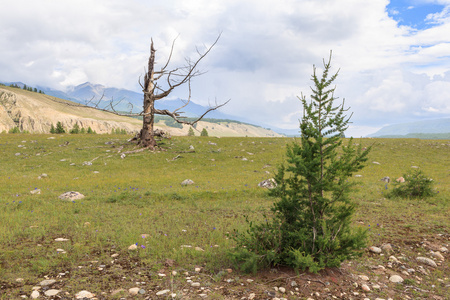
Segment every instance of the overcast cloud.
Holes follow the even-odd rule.
[[[297,128],[301,112],[301,104],[297,98],[302,93],[308,95],[313,63],[319,68],[332,49],[334,71],[340,69],[335,96],[345,99],[353,114],[353,123],[348,132],[355,136],[370,134],[385,125],[424,119],[450,117],[450,0],[416,0],[402,8],[406,11],[429,4],[441,4],[439,10],[424,16],[422,20],[426,27],[404,26],[400,8],[392,8],[388,0],[216,0],[121,0],[59,0],[15,0],[2,3],[0,13],[0,81],[21,81],[32,86],[38,85],[61,89],[88,81],[108,86],[140,91],[138,79],[143,73],[148,58],[150,39],[154,40],[159,65],[165,63],[173,39],[177,37],[172,66],[183,64],[185,57],[195,57],[197,47],[208,46],[223,32],[217,45],[201,64],[200,69],[209,71],[193,83],[193,101],[202,105],[232,100],[222,111],[276,127]],[[185,98],[185,90],[181,89],[171,96]]]

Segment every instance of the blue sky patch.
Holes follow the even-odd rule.
[[[405,0],[391,0],[387,8],[388,15],[396,21],[397,21],[399,25],[408,26],[420,30],[427,29],[437,25],[425,19],[430,14],[442,12],[445,6],[443,5],[428,3],[423,3],[423,1]]]

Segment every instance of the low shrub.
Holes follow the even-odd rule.
[[[433,189],[433,185],[434,183],[432,179],[427,177],[420,169],[416,169],[405,173],[403,176],[406,182],[394,182],[394,186],[393,190],[389,193],[388,197],[420,198],[424,198],[432,196],[436,193]]]

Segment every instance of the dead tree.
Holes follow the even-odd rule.
[[[174,69],[168,69],[172,56],[176,39],[173,41],[168,59],[164,66],[160,70],[155,70],[155,51],[153,40],[151,40],[150,53],[147,70],[144,78],[144,82],[139,81],[144,93],[143,106],[142,112],[125,114],[115,110],[115,106],[119,103],[113,103],[112,99],[107,108],[100,108],[99,105],[103,97],[93,106],[97,109],[112,112],[119,115],[134,116],[143,116],[143,127],[133,140],[137,140],[139,145],[143,147],[154,148],[158,145],[155,138],[154,122],[156,114],[169,116],[179,123],[189,125],[193,125],[202,119],[206,114],[223,106],[229,102],[229,100],[219,105],[210,106],[201,116],[192,121],[187,121],[180,110],[187,106],[191,99],[191,81],[194,77],[205,74],[198,69],[198,65],[203,58],[207,55],[216,44],[221,36],[219,35],[212,45],[202,52],[197,49],[198,56],[196,60],[186,59],[185,65]],[[183,85],[187,85],[189,91],[187,100],[185,100],[182,106],[173,111],[156,109],[155,102],[163,99],[170,95],[174,90]]]

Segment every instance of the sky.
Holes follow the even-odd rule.
[[[340,72],[335,82],[337,102],[344,100],[352,115],[352,122],[346,134],[358,137],[372,133],[387,125],[429,119],[450,117],[450,0],[226,0],[75,0],[17,0],[3,2],[0,6],[0,82],[22,81],[29,86],[44,86],[61,90],[86,82],[141,92],[138,78],[144,74],[148,58],[151,38],[156,50],[157,69],[165,65],[173,40],[176,41],[170,67],[182,66],[188,57],[196,59],[197,49],[204,50],[221,34],[219,41],[200,65],[200,70],[207,72],[192,82],[192,101],[202,105],[221,103],[231,100],[221,111],[272,127],[297,129],[302,115],[302,107],[298,97],[304,95],[309,99],[313,65],[320,73],[332,50],[332,72]],[[181,88],[171,93],[170,98],[187,98],[187,88]]]

